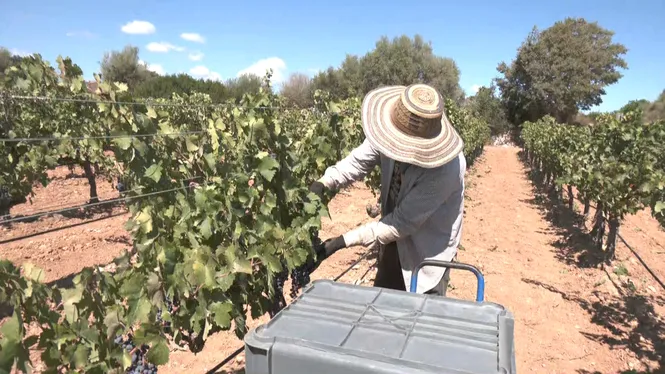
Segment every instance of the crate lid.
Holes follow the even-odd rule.
[[[290,370],[297,370],[298,366],[307,362],[316,364],[311,373],[333,373],[326,368],[334,367],[347,373],[406,373],[514,373],[513,316],[503,306],[488,302],[479,303],[442,297],[351,285],[324,280],[319,280],[312,283],[295,302],[283,310],[268,323],[253,330],[245,337],[246,349],[269,351],[273,373],[286,373]],[[372,368],[368,372],[361,368]]]

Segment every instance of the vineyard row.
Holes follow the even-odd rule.
[[[536,122],[526,122],[523,126],[521,135],[529,162],[539,173],[540,182],[558,188],[566,186],[570,207],[573,208],[573,188],[577,189],[579,198],[585,203],[584,214],[588,215],[592,201],[596,204],[595,220],[591,234],[595,243],[600,251],[605,250],[605,259],[608,263],[614,259],[618,231],[622,218],[648,207],[661,224],[665,224],[665,121],[642,122],[640,112],[629,112],[619,115],[603,114],[590,126],[577,126],[557,124],[553,118],[548,116]]]

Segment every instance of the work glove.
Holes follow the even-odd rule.
[[[317,250],[317,259],[319,262],[327,258],[337,251],[347,247],[346,243],[343,236],[339,236],[334,238],[326,240]]]
[[[317,195],[321,199],[323,199],[323,194],[325,187],[321,182],[317,181],[314,181],[309,188],[309,191]]]

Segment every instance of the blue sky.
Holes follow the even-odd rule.
[[[189,72],[195,75],[226,79],[245,71],[260,72],[270,65],[276,70],[278,80],[295,71],[310,73],[341,63],[346,53],[363,54],[371,49],[380,36],[420,35],[431,41],[436,54],[453,58],[461,70],[461,85],[470,95],[476,85],[488,85],[497,74],[496,67],[499,62],[513,60],[518,47],[534,25],[545,28],[568,16],[584,17],[616,32],[615,40],[628,46],[627,60],[629,68],[620,82],[610,87],[599,110],[614,110],[633,99],[654,100],[665,87],[665,0],[557,0],[450,1],[438,0],[414,2],[392,0],[282,1],[254,1],[230,2],[219,0],[119,0],[112,2],[65,0],[56,1],[34,0],[5,0],[0,13],[0,45],[21,53],[37,52],[52,61],[60,54],[70,57],[81,66],[88,78],[97,70],[104,52],[131,44],[140,47],[140,57],[154,70],[168,73]]]

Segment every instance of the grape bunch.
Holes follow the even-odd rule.
[[[120,198],[121,197],[125,197],[129,191],[128,191],[127,187],[128,185],[127,181],[122,178],[118,178],[116,183],[115,188],[119,193]]]
[[[285,282],[288,277],[288,271],[284,270],[276,275],[273,279],[273,288],[275,291],[275,297],[272,301],[272,303],[268,312],[270,317],[272,318],[280,311],[286,306],[286,300],[284,299],[284,295],[283,290]],[[286,265],[284,263],[282,268],[286,269]]]
[[[322,251],[323,245],[318,235],[318,231],[313,227],[310,231],[313,249],[315,254],[314,258],[310,258],[303,264],[297,267],[291,271],[291,277],[292,281],[290,293],[290,297],[293,298],[297,297],[298,291],[309,283],[311,274],[325,258],[325,251]]]
[[[134,342],[133,344],[131,333],[125,338],[120,335],[114,339],[114,343],[120,345],[125,350],[129,352],[132,360],[131,365],[127,368],[126,373],[131,374],[157,374],[157,368],[154,364],[147,362],[145,356],[148,351],[149,347],[145,344],[140,347],[135,347]]]
[[[161,323],[165,330],[165,332],[169,332],[171,328],[171,322],[169,321],[163,321],[162,316],[162,309],[158,307],[157,315],[156,319],[157,323]],[[167,297],[165,297],[165,303],[169,314],[173,315],[174,307],[174,303]]]
[[[315,261],[312,259],[308,259],[308,261],[292,270],[291,273],[291,277],[292,281],[291,285],[290,296],[294,300],[297,296],[299,290],[310,282],[310,275],[317,268]]]

